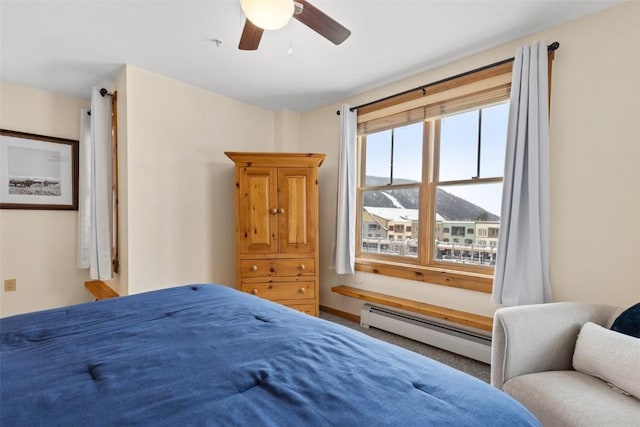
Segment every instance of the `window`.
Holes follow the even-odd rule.
[[[399,108],[388,102],[381,107],[382,113],[376,110],[358,111],[358,124],[360,163],[358,194],[360,222],[370,213],[394,225],[389,227],[386,245],[357,245],[362,249],[357,255],[357,269],[448,285],[453,277],[473,284],[470,289],[490,291],[498,234],[507,128],[510,67],[508,73],[494,72],[489,78],[493,87],[483,79],[475,80],[466,77],[461,87],[470,92],[461,96],[459,91],[450,98],[434,95],[434,105],[420,98],[424,105],[417,109],[412,102],[409,110],[398,113]],[[485,82],[481,90],[468,89],[478,82]],[[393,115],[386,116],[385,108]]]
[[[452,229],[451,234],[454,236],[464,236],[465,232],[465,227],[457,226],[452,226]]]

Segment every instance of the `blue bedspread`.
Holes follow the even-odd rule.
[[[130,425],[175,426],[199,425],[246,426],[538,426],[538,422],[516,401],[485,383],[432,360],[353,331],[219,285],[191,285],[1,319],[0,422],[1,426],[126,426]]]

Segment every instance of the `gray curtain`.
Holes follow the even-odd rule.
[[[332,253],[331,267],[339,274],[355,274],[355,239],[356,207],[356,152],[357,114],[347,105],[342,105],[340,114],[341,124],[340,149],[338,171],[338,184],[336,218],[336,232],[334,240],[334,247]]]
[[[492,297],[493,301],[510,306],[548,302],[551,300],[549,277],[549,186],[548,178],[549,160],[548,101],[548,67],[547,46],[545,42],[534,42],[518,49],[514,60],[508,128],[500,231]]]

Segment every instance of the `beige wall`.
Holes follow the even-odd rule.
[[[128,239],[127,247],[128,294],[188,283],[214,282],[235,285],[235,220],[233,163],[224,155],[224,151],[274,151],[274,113],[230,99],[178,81],[131,66],[126,66],[127,123],[126,164],[127,182],[126,194]]]
[[[88,272],[77,269],[77,211],[25,210],[2,209],[0,213],[0,276],[2,280],[14,277],[17,281],[17,290],[13,292],[0,291],[0,316],[7,316],[23,312],[62,306],[92,300],[89,294],[83,287],[84,281],[88,280]],[[77,140],[79,136],[80,108],[88,108],[88,103],[84,100],[59,95],[6,82],[0,82],[0,128]]]
[[[301,134],[301,115],[302,114],[284,109],[274,114],[274,150],[281,152],[294,152],[299,150]]]
[[[640,112],[640,57],[636,53],[640,42],[640,2],[628,2],[619,6],[438,68],[346,100],[351,105],[357,105],[513,56],[518,46],[533,40],[560,41],[553,68],[552,106],[550,127],[551,147],[551,254],[550,265],[554,300],[579,300],[627,306],[640,300],[640,271],[637,267],[640,256],[640,230],[632,224],[640,215],[640,192],[634,188],[640,180],[640,147],[637,136],[637,124]],[[320,171],[321,243],[321,304],[357,314],[362,302],[332,294],[329,288],[338,284],[346,284],[490,316],[497,306],[491,302],[488,294],[357,272],[355,276],[339,276],[328,268],[331,246],[331,232],[334,228],[339,126],[337,103],[302,114],[302,150],[327,152],[327,159]],[[611,224],[623,224],[628,218],[630,225],[611,230]]]

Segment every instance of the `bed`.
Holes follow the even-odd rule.
[[[175,426],[198,425],[248,426],[538,426],[537,420],[519,403],[486,383],[425,357],[366,336],[358,332],[217,284],[180,286],[147,293],[9,317],[0,320],[1,344],[0,367],[0,424],[4,426],[121,426],[130,425]]]

